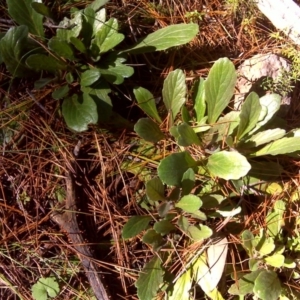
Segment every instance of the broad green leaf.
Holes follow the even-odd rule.
[[[173,288],[172,294],[167,298],[170,300],[178,300],[189,299],[189,290],[190,290],[192,285],[191,270],[189,269],[181,275],[176,282]]]
[[[255,156],[270,155],[274,155],[285,154],[295,152],[300,150],[300,137],[285,137],[270,143],[252,155]]]
[[[211,279],[210,284],[210,288],[212,289],[216,288],[223,274],[226,261],[227,257],[228,247],[228,241],[226,237],[223,238],[213,242],[213,244],[208,247],[207,250],[207,261],[209,268],[210,275]]]
[[[189,146],[193,144],[197,145],[201,145],[201,143],[197,135],[191,126],[190,127],[187,123],[183,123],[177,126],[177,128],[178,138],[177,136],[178,141],[178,145],[186,147]]]
[[[244,230],[242,234],[242,244],[247,251],[250,257],[254,256],[253,255],[253,251],[254,247],[253,242],[254,238],[253,233],[248,230]]]
[[[259,132],[255,134],[249,139],[245,145],[245,146],[250,147],[255,147],[268,143],[272,141],[277,140],[283,137],[286,133],[287,132],[283,129],[278,128],[274,129],[271,129]]]
[[[206,110],[205,93],[205,81],[203,78],[199,78],[201,79],[197,80],[194,86],[193,91],[194,89],[193,94],[194,108],[196,115],[196,121],[199,122],[204,118]]]
[[[201,225],[196,226],[192,225],[188,227],[188,233],[193,240],[196,241],[201,241],[210,237],[213,233],[213,232],[208,226],[200,224]]]
[[[233,179],[238,179],[244,176],[248,173],[251,168],[251,166],[247,160],[244,156],[237,152],[222,151],[212,154],[208,159],[207,167],[209,171],[213,176],[217,176],[224,179],[228,180]]]
[[[160,258],[158,257],[154,257],[148,262],[140,273],[139,278],[136,282],[135,285],[137,288],[137,292],[139,299],[144,300],[153,300],[153,298],[157,293],[158,290],[164,279],[164,271],[162,267],[162,263]]]
[[[111,99],[109,95],[111,91],[111,90],[108,84],[104,81],[99,81],[95,84],[94,84],[90,87],[85,87],[81,86],[81,88],[82,92],[87,93],[92,97],[96,104],[97,105],[98,117],[99,122],[108,122],[112,114],[112,103]]]
[[[187,218],[183,216],[180,216],[178,220],[178,223],[177,223],[180,229],[186,233],[188,233],[188,229],[190,225],[190,224]]]
[[[160,201],[165,199],[165,195],[164,186],[159,177],[155,177],[147,182],[146,185],[146,194],[149,199],[153,201]]]
[[[98,68],[99,72],[100,70],[101,75],[107,82],[111,84],[114,84],[118,85],[123,83],[124,81],[124,80],[123,76],[118,73],[113,71],[109,69]]]
[[[100,10],[95,14],[95,19],[93,25],[93,36],[95,36],[100,29],[105,23],[106,19],[106,9],[104,8]]]
[[[251,169],[246,177],[250,176],[249,177],[260,179],[257,181],[265,180],[263,181],[276,180],[276,178],[280,176],[283,171],[283,169],[280,164],[276,162],[266,161],[251,161]],[[249,184],[251,179],[247,178],[245,180],[245,184]]]
[[[251,92],[247,97],[245,101],[242,106],[240,114],[240,121],[237,134],[237,138],[240,139],[242,138],[250,131],[255,127],[258,121],[260,115],[261,109],[259,98],[257,94],[253,92]]]
[[[160,217],[162,218],[166,217],[166,216],[170,210],[171,209],[173,208],[173,202],[171,201],[165,201],[163,202],[158,206],[157,211]]]
[[[190,213],[192,213],[198,210],[202,206],[202,202],[200,198],[194,195],[190,194],[191,195],[187,195],[181,198],[178,203],[175,204],[175,207],[180,208],[184,211]]]
[[[282,227],[284,224],[283,218],[283,214],[276,211],[268,214],[266,218],[267,227],[267,231],[268,235],[275,238],[276,237],[277,237],[280,232]]]
[[[183,152],[179,153],[174,153],[163,159],[160,163],[158,167],[158,175],[162,181],[162,182],[172,186],[181,186],[181,183],[183,175],[189,168],[195,168],[197,165],[197,163],[191,156],[188,152]]]
[[[195,277],[194,279],[199,285],[204,292],[208,295],[213,289],[213,288],[211,284],[211,276],[208,265],[206,256],[203,252],[196,261],[193,266],[193,272]]]
[[[133,47],[127,50],[123,51],[124,52],[135,53],[133,54],[165,50],[169,48],[185,44],[191,41],[195,37],[199,30],[198,24],[189,23],[191,24],[177,24],[168,26],[164,28],[158,30],[144,38],[137,44]]]
[[[44,87],[51,82],[54,81],[54,78],[42,78],[40,79],[35,81],[34,84],[34,89],[38,89],[37,90],[42,88]]]
[[[97,107],[94,101],[89,94],[83,93],[83,95],[74,94],[70,97],[64,99],[62,106],[62,113],[64,117],[66,123],[68,127],[75,131],[80,132],[88,129],[88,125],[97,123],[98,119]]]
[[[165,235],[170,233],[171,231],[176,229],[176,227],[168,220],[162,220],[160,221],[155,223],[153,227],[156,232],[162,234],[160,235]]]
[[[43,37],[44,35],[43,20],[43,16],[35,11],[32,7],[31,5],[33,2],[37,2],[38,1],[30,0],[7,0],[8,11],[10,15],[14,20],[14,21],[20,25],[26,25],[28,28],[29,32],[40,37]]]
[[[131,67],[123,64],[119,64],[115,66],[109,66],[107,70],[115,73],[123,77],[123,78],[127,78],[131,77],[134,73],[134,69]]]
[[[99,47],[100,51],[102,54],[112,49],[120,43],[124,39],[124,35],[120,33],[118,33],[118,23],[117,19],[113,18],[110,19],[110,20],[106,22],[103,26],[99,28],[98,32],[95,35],[95,39],[93,43],[94,43]]]
[[[191,168],[190,168],[183,174],[182,181],[182,196],[187,195],[191,192],[195,185],[195,173],[193,169]]]
[[[170,114],[170,126],[172,126],[176,116],[179,112],[183,104],[185,103],[186,91],[187,90],[185,80],[185,76],[182,70],[178,69],[169,73],[167,77],[164,81],[162,93],[164,103],[166,107]]]
[[[150,216],[132,216],[124,226],[122,232],[122,236],[125,240],[126,239],[134,237],[147,228],[149,223],[152,219]]]
[[[46,300],[50,298],[53,298],[57,296],[60,290],[60,289],[55,277],[47,277],[45,278],[40,278],[32,287],[32,295],[33,299],[38,300]]]
[[[49,49],[51,50],[60,57],[67,58],[65,59],[73,60],[75,59],[73,50],[72,48],[67,42],[56,37],[53,37],[49,40],[48,45]]]
[[[62,40],[68,41],[69,43],[72,37],[76,38],[79,36],[82,29],[83,18],[82,17],[82,11],[77,11],[72,14],[72,18],[71,20],[65,17],[59,24],[59,27],[66,28],[64,29],[57,29],[56,36]]]
[[[97,11],[109,1],[110,0],[95,0],[87,6],[91,7],[95,12]]]
[[[273,267],[278,268],[282,267],[284,265],[285,257],[281,254],[275,254],[271,256],[269,256],[264,259],[267,264]]]
[[[208,122],[210,124],[215,122],[226,107],[228,106],[229,102],[233,95],[237,76],[235,68],[232,62],[227,58],[222,58],[215,62],[208,75],[208,77],[205,83],[205,99],[207,104]]]
[[[186,106],[184,104],[181,108],[181,114],[182,120],[183,122],[188,124],[189,123],[193,120],[192,119],[188,110]]]
[[[83,42],[79,39],[75,37],[71,36],[69,40],[70,40],[70,44],[71,42],[73,46],[80,52],[86,54],[87,50],[87,49]]]
[[[203,221],[206,221],[207,220],[207,216],[203,212],[198,210],[199,211],[193,211],[195,212],[191,213],[191,217],[194,218],[199,219]]]
[[[31,0],[32,4],[31,2],[31,7],[39,14],[44,16],[50,19],[53,19],[53,16],[49,7],[48,7],[44,4],[43,3],[33,2]]]
[[[101,75],[100,71],[97,69],[89,69],[91,70],[87,70],[81,74],[80,85],[86,87],[86,86],[90,86],[96,82],[97,81],[98,81]]]
[[[153,94],[148,90],[144,88],[140,87],[139,88],[135,88],[133,91],[136,99],[141,109],[150,117],[154,119],[160,123],[162,122],[160,117],[157,111],[155,100]]]
[[[279,279],[277,275],[274,271],[264,270],[256,277],[253,290],[256,296],[257,296],[263,300],[271,300],[278,299],[279,296],[281,292],[281,284]]]
[[[67,95],[69,91],[69,86],[67,85],[63,85],[65,86],[62,86],[58,88],[52,92],[52,98],[54,98],[56,100],[62,99]]]
[[[233,295],[239,295],[243,296],[244,295],[253,293],[254,283],[259,274],[263,271],[261,270],[256,270],[246,275],[239,279],[237,283],[233,284],[229,289],[228,292]]]
[[[223,117],[220,117],[218,120],[204,136],[204,141],[207,143],[216,143],[222,140],[226,137],[232,134],[235,128],[238,126],[239,122],[239,114],[241,114],[237,111],[231,111]]]
[[[26,63],[28,67],[34,70],[39,71],[48,71],[54,73],[60,70],[66,70],[69,66],[61,60],[57,59],[52,56],[48,56],[43,54],[32,54],[34,55],[30,55],[26,60]]]
[[[249,135],[251,135],[264,125],[268,123],[274,115],[279,109],[281,104],[281,98],[279,95],[275,94],[267,94],[259,99],[261,107],[262,107],[261,114],[259,118],[259,122],[256,125],[254,129],[249,132]]]
[[[95,12],[92,8],[87,6],[86,8],[82,10],[82,28],[80,34],[81,39],[82,37],[82,41],[86,47],[89,47],[91,44],[91,42],[93,34],[93,27],[95,20]]]
[[[28,40],[28,30],[27,26],[23,26],[15,27],[10,28],[5,35],[0,41],[0,55],[2,59],[5,64],[8,71],[15,77],[23,77],[27,75],[29,70],[27,66],[24,62],[23,56],[25,53]]]
[[[260,238],[256,239],[256,249],[260,254],[260,255],[264,256],[265,255],[269,255],[273,250],[274,252],[275,247],[274,240],[273,238],[266,238],[265,235],[262,235]]]
[[[140,118],[134,127],[134,131],[142,138],[149,142],[156,143],[161,140],[164,139],[164,135],[157,124],[152,121],[151,119],[145,118]]]

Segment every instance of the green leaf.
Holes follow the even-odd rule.
[[[238,129],[237,138],[240,139],[243,137],[256,126],[257,123],[260,115],[261,109],[259,98],[257,94],[253,92],[251,92],[247,97],[245,101],[242,106],[240,116],[240,123]]]
[[[197,166],[197,163],[191,156],[188,152],[183,152],[179,153],[174,153],[163,159],[160,163],[158,167],[158,175],[162,181],[168,185],[175,186],[181,186],[181,183],[183,175],[189,168],[193,168]]]
[[[157,211],[158,213],[161,218],[165,218],[166,216],[173,207],[173,202],[171,201],[165,201],[163,202],[158,206]]]
[[[189,294],[189,290],[191,289],[192,283],[191,270],[189,269],[181,275],[176,282],[173,288],[172,293],[168,298],[169,300],[173,300],[190,299]]]
[[[71,42],[73,46],[80,52],[84,54],[86,54],[87,50],[87,49],[83,42],[79,39],[75,37],[71,36],[69,40],[70,40],[70,44]]]
[[[202,205],[202,202],[200,198],[194,195],[190,194],[191,195],[187,195],[181,198],[178,203],[175,204],[175,207],[180,208],[184,211],[188,213],[192,213],[198,210],[199,210]]]
[[[285,257],[281,254],[275,254],[271,256],[269,256],[264,259],[267,264],[273,267],[278,268],[282,267],[284,265]]]
[[[206,109],[205,94],[205,82],[203,78],[200,78],[195,84],[193,94],[194,108],[196,115],[196,121],[199,122],[204,118]]]
[[[52,16],[50,8],[46,6],[46,5],[42,3],[34,2],[31,1],[31,6],[35,11],[36,12],[39,14],[44,16],[50,19],[53,19],[53,16]]]
[[[164,279],[164,271],[162,267],[162,263],[160,258],[158,257],[154,257],[148,262],[140,273],[139,278],[136,282],[135,285],[137,288],[137,293],[140,300],[152,300],[155,295],[156,295],[158,290]]]
[[[256,250],[263,256],[268,255],[272,252],[273,252],[275,248],[274,239],[272,238],[266,238],[265,233],[263,233],[261,237],[257,237],[255,240],[256,246]]]
[[[82,11],[77,11],[72,14],[72,19],[65,18],[59,23],[59,27],[67,28],[65,29],[57,29],[56,36],[62,40],[64,40],[68,42],[70,42],[72,37],[77,38],[79,35],[82,29],[82,25],[83,21],[82,16]]]
[[[23,77],[28,75],[28,68],[24,62],[23,54],[24,56],[25,54],[28,38],[28,27],[24,26],[14,27],[10,28],[5,35],[0,41],[0,55],[2,59],[5,64],[8,71],[15,77]]]
[[[224,179],[228,180],[233,179],[238,179],[244,176],[248,173],[251,168],[251,166],[245,157],[237,152],[222,151],[212,154],[208,159],[207,167],[209,171],[213,176],[217,176]]]
[[[200,224],[201,225],[196,226],[192,225],[188,227],[188,232],[191,238],[195,241],[201,241],[210,237],[213,233],[213,232],[208,226]]]
[[[283,129],[275,128],[277,129],[271,129],[259,132],[254,135],[249,139],[245,145],[245,146],[250,147],[255,147],[268,143],[272,141],[277,140],[283,137],[286,133],[287,132]]]
[[[69,91],[69,87],[68,85],[64,85],[64,86],[58,88],[52,92],[52,98],[56,99],[54,100],[59,100],[64,98],[68,93]]]
[[[132,216],[124,226],[122,232],[122,236],[125,240],[126,239],[134,237],[147,228],[149,223],[152,219],[150,216]]]
[[[133,92],[138,103],[141,109],[150,117],[154,119],[158,122],[161,123],[162,121],[159,115],[158,114],[154,97],[152,93],[148,90],[144,88],[140,87],[134,89]]]
[[[237,283],[233,284],[229,289],[228,292],[233,295],[239,295],[243,296],[244,295],[253,293],[254,283],[259,274],[263,271],[261,270],[256,270],[244,276],[240,279],[239,279]]]
[[[253,242],[254,238],[253,233],[248,230],[244,230],[242,234],[242,244],[247,251],[250,257],[254,256],[253,255],[253,251],[254,247]]]
[[[94,1],[87,6],[91,7],[95,12],[97,11],[109,1],[110,0],[96,0]]]
[[[228,249],[228,241],[226,237],[222,238],[220,238],[214,241],[213,242],[207,249],[207,262],[210,269],[209,270],[210,275],[211,279],[210,282],[210,286],[211,290],[217,287],[218,284],[223,274],[226,262]]]
[[[188,124],[189,123],[193,120],[192,119],[188,110],[186,106],[184,104],[181,108],[181,113],[182,121]]]
[[[253,154],[255,156],[270,155],[274,155],[285,154],[295,152],[300,150],[300,137],[286,137],[272,142]]]
[[[181,107],[184,103],[185,102],[186,90],[185,76],[182,70],[177,69],[169,73],[167,77],[164,81],[162,93],[163,99],[163,101],[167,109],[170,113],[171,115],[170,126],[172,126],[176,116],[179,112]]]
[[[255,280],[253,291],[254,291],[255,295],[263,300],[271,300],[278,299],[279,296],[281,292],[281,284],[279,279],[277,275],[274,271],[263,270],[258,276]]]
[[[105,23],[106,19],[106,10],[107,9],[103,8],[95,14],[95,19],[93,25],[93,36],[95,36],[100,29]]]
[[[195,173],[193,169],[191,168],[190,168],[185,172],[184,173],[182,179],[182,196],[187,195],[191,192],[195,185]]]
[[[157,177],[155,177],[147,182],[146,185],[146,194],[149,199],[153,201],[160,201],[165,199],[165,195],[164,186],[160,179]]]
[[[56,37],[53,37],[49,40],[48,45],[49,49],[59,56],[70,60],[74,60],[75,59],[73,50],[72,48],[67,42]]]
[[[91,70],[87,70],[81,74],[80,85],[86,87],[86,86],[90,86],[96,82],[97,81],[98,81],[101,75],[100,71],[97,69],[89,69]]]
[[[211,286],[211,278],[209,269],[206,256],[203,252],[196,261],[193,266],[193,272],[195,277],[194,279],[199,285],[204,292],[208,295],[213,289]]]
[[[197,135],[193,129],[192,128],[192,127],[185,123],[183,123],[177,126],[177,130],[178,138],[177,136],[178,141],[178,145],[186,147],[189,146],[193,144],[197,145],[201,145],[201,143]]]
[[[146,118],[142,118],[134,125],[134,130],[139,136],[147,141],[154,143],[156,143],[161,140],[164,139],[164,135],[161,131],[158,125],[151,120],[151,119]]]
[[[181,230],[187,233],[188,233],[188,229],[190,225],[190,224],[187,218],[183,216],[180,216],[178,220],[178,225]]]
[[[100,50],[100,55],[102,52],[102,54],[112,49],[116,46],[123,41],[125,35],[118,33],[118,23],[117,19],[113,18],[112,18],[103,25],[105,26],[100,27],[98,31],[95,35],[95,38],[93,42],[94,43],[98,46]]]
[[[164,28],[158,30],[144,38],[137,44],[133,47],[127,50],[122,52],[127,52],[137,54],[142,53],[165,50],[169,48],[185,44],[191,41],[195,37],[199,30],[198,24],[189,23],[191,24],[177,24],[168,26]]]
[[[83,93],[83,95],[74,94],[70,97],[64,99],[62,106],[62,113],[64,117],[66,123],[68,127],[74,130],[74,131],[81,132],[88,129],[88,125],[97,123],[98,119],[97,107],[94,101],[89,94]]]
[[[112,91],[111,90],[108,84],[104,81],[99,81],[95,84],[94,84],[90,87],[85,87],[81,86],[82,93],[83,92],[89,94],[93,99],[97,105],[98,117],[99,122],[108,122],[112,114],[112,102],[108,94]]]
[[[166,235],[170,233],[171,231],[176,229],[176,227],[168,220],[161,220],[163,221],[156,222],[153,227],[156,232],[161,234],[162,235]]]
[[[205,98],[207,103],[208,123],[210,124],[215,122],[226,107],[228,106],[229,102],[233,95],[237,76],[235,68],[232,62],[227,58],[221,58],[215,62],[209,73],[208,77],[205,83]]]
[[[54,73],[58,71],[59,70],[66,70],[68,66],[68,65],[61,60],[56,59],[52,56],[48,56],[43,54],[32,54],[34,55],[30,55],[26,60],[26,63],[28,67],[34,70],[39,71],[48,71]]]
[[[277,237],[280,232],[282,227],[284,224],[283,218],[283,214],[277,211],[276,211],[268,214],[266,218],[267,227],[267,231],[268,235],[275,238],[276,237]]]
[[[35,11],[32,7],[31,5],[33,2],[37,2],[38,1],[30,0],[7,0],[8,11],[10,15],[14,20],[14,21],[20,25],[26,25],[28,28],[30,33],[42,37],[44,36],[43,20],[43,16]]]
[[[40,278],[37,283],[35,283],[32,287],[32,295],[33,299],[38,300],[45,300],[50,299],[47,297],[49,297],[53,298],[57,296],[60,290],[59,287],[58,283],[56,281],[55,277],[48,277],[46,278]]]
[[[204,136],[204,142],[209,143],[216,143],[224,139],[224,137],[227,137],[232,134],[234,130],[238,125],[240,120],[239,119],[239,114],[241,114],[237,111],[231,111],[223,117],[220,117],[217,122],[212,127]]]
[[[251,131],[248,133],[251,135],[264,125],[268,123],[274,115],[279,109],[281,104],[281,98],[279,95],[275,94],[268,94],[258,99],[260,100],[260,104],[262,108],[258,123],[256,124],[255,128]]]

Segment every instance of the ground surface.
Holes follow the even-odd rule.
[[[6,109],[1,103],[1,129],[5,129],[7,118],[16,118],[17,122],[12,139],[5,145],[0,145],[0,236],[0,299],[32,299],[31,287],[40,277],[55,274],[61,278],[61,292],[57,299],[91,299],[89,285],[78,258],[66,235],[50,217],[53,207],[57,207],[59,199],[65,199],[65,172],[72,167],[74,147],[80,143],[80,151],[76,162],[77,168],[76,186],[79,224],[83,234],[103,272],[105,281],[113,299],[137,299],[134,283],[142,266],[152,255],[151,250],[136,239],[126,243],[121,237],[121,231],[129,216],[143,213],[136,201],[138,192],[142,194],[144,185],[134,171],[123,169],[135,137],[133,132],[124,128],[104,129],[93,126],[85,133],[75,134],[67,128],[60,114],[60,103],[51,98],[51,86],[39,91],[33,91],[33,79],[13,80],[1,64],[0,83],[0,100],[7,96],[15,106],[13,110]],[[244,2],[235,10],[235,1],[214,0],[186,1],[175,0],[159,1],[120,1],[114,0],[107,5],[108,14],[117,18],[122,25],[122,31],[128,35],[128,42],[170,24],[193,21],[200,25],[200,33],[190,44],[168,52],[151,54],[134,58],[130,63],[137,65],[134,75],[113,99],[117,112],[134,124],[143,114],[132,101],[132,88],[137,85],[150,89],[154,95],[160,96],[162,82],[170,70],[182,68],[190,85],[197,76],[206,76],[213,61],[221,57],[229,57],[237,67],[244,60],[258,53],[279,53],[286,40],[274,39],[269,34],[276,30],[256,9],[253,4]],[[293,91],[292,106],[287,118],[289,124],[295,127],[299,126],[298,86]],[[47,111],[47,114],[35,104],[26,89],[30,90]],[[287,163],[287,173],[295,174],[296,162]],[[145,162],[151,171],[155,172],[156,162]],[[259,218],[259,213],[255,210],[246,222],[250,223],[253,218]],[[8,18],[4,2],[0,12],[3,18]],[[8,25],[0,20],[1,31],[5,31]],[[187,12],[200,12],[189,18]],[[291,181],[296,185],[298,180],[295,176]],[[269,204],[273,199],[266,199]],[[264,209],[263,203],[259,208]]]

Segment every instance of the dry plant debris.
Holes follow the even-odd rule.
[[[80,142],[80,149],[77,161],[78,175],[76,179],[79,212],[77,216],[82,233],[93,254],[95,261],[100,267],[113,299],[137,299],[134,284],[143,265],[152,255],[152,251],[137,239],[125,243],[120,233],[129,216],[143,214],[143,210],[136,204],[145,189],[134,169],[124,170],[124,163],[128,162],[128,151],[132,146],[134,135],[121,129],[111,132],[94,127],[78,136],[67,129],[59,115],[59,103],[51,98],[51,88],[33,92],[33,83],[30,79],[12,80],[1,64],[0,75],[0,112],[1,124],[0,129],[4,130],[8,121],[15,120],[16,124],[12,131],[16,135],[0,146],[0,230],[1,234],[0,249],[0,299],[32,299],[31,287],[41,277],[55,274],[63,280],[63,287],[57,299],[92,299],[90,287],[76,254],[76,247],[69,243],[67,236],[51,218],[54,206],[65,198],[65,177],[72,165],[74,148]],[[252,1],[188,0],[147,1],[115,0],[107,4],[108,13],[119,20],[124,31],[130,39],[134,40],[145,34],[168,25],[192,20],[200,24],[200,33],[192,43],[166,53],[153,53],[131,62],[138,65],[134,76],[127,86],[128,91],[119,91],[126,96],[135,84],[150,88],[154,94],[160,92],[162,82],[169,72],[179,67],[184,70],[191,85],[196,76],[206,76],[213,61],[220,57],[230,57],[237,67],[241,62],[257,53],[279,53],[283,41],[274,39],[269,34],[275,29],[257,10]],[[255,231],[257,223],[263,228],[266,213],[276,200],[289,193],[292,199],[299,191],[299,176],[295,175],[300,163],[290,159],[285,162],[286,171],[283,180],[283,194],[274,194],[272,198],[260,199],[259,207],[249,198],[244,202],[245,216],[241,227]],[[182,262],[189,260],[190,253],[201,248],[201,244],[190,247],[178,244],[178,261],[174,262],[173,270],[179,273]],[[232,264],[228,267],[234,269],[237,263],[244,269],[243,258],[238,256],[239,241],[235,235],[231,235],[229,248]],[[291,127],[299,125],[299,102],[292,99],[292,107],[287,119]],[[288,223],[299,210],[297,202],[290,202],[285,217]],[[133,102],[128,102],[125,118],[136,120]],[[155,161],[140,160],[150,172],[158,166]],[[5,31],[9,25],[0,18],[0,31]],[[0,4],[1,17],[7,17],[5,4]],[[296,85],[292,98],[298,100],[299,89]],[[70,5],[84,6],[84,2],[70,1]],[[230,186],[223,186],[224,194],[230,194]],[[7,101],[14,106],[14,110],[5,108]],[[217,221],[213,226],[220,229],[224,224]],[[171,152],[173,145],[167,145],[166,149]],[[26,91],[31,90],[35,100]],[[288,288],[290,282],[284,282]],[[238,8],[233,4],[239,2]]]

